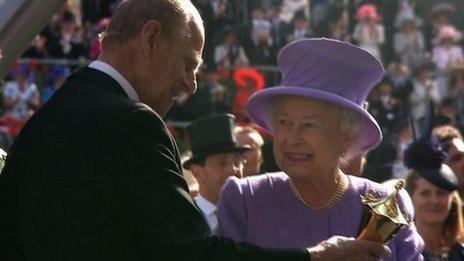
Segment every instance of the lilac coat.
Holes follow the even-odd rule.
[[[364,195],[368,191],[373,191],[378,195],[385,196],[388,190],[379,184],[363,178],[349,176],[349,186],[342,199],[328,210],[317,210],[309,208],[299,201],[290,188],[287,174],[279,172],[247,178],[240,180],[235,177],[229,178],[224,186],[218,209],[218,218],[219,224],[217,234],[229,237],[238,242],[249,242],[262,247],[281,248],[298,248],[312,246],[332,236],[338,235],[355,238],[361,217],[362,205],[359,195]],[[388,245],[392,251],[391,255],[383,260],[422,260],[421,254],[424,244],[413,223],[412,225],[399,233]],[[400,207],[411,219],[413,216],[413,207],[410,199],[406,192],[401,190],[399,200]]]

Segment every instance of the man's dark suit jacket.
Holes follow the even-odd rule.
[[[144,104],[130,100],[117,82],[106,74],[91,68],[82,68],[70,76],[64,84],[49,101],[29,120],[20,133],[10,151],[0,179],[0,260],[80,260],[293,260],[310,260],[306,250],[275,250],[263,249],[247,244],[237,244],[227,239],[209,236],[209,230],[200,212],[193,203],[182,175],[177,147],[162,120],[156,113]]]

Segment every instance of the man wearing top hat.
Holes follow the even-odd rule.
[[[221,115],[203,118],[193,122],[187,129],[187,134],[191,145],[192,153],[192,157],[183,164],[184,168],[188,169],[193,173],[199,184],[199,195],[195,198],[195,202],[205,218],[211,230],[215,231],[218,223],[216,214],[217,206],[222,186],[229,176],[235,176],[239,178],[243,177],[243,167],[244,159],[240,154],[250,149],[248,146],[239,146],[233,134],[235,123],[235,117],[230,114]]]

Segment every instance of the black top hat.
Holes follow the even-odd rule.
[[[414,140],[405,151],[404,156],[404,162],[406,167],[413,169],[421,176],[433,184],[448,191],[453,191],[457,189],[458,185],[458,181],[456,176],[452,170],[446,165],[444,163],[446,156],[441,147],[436,137],[432,135],[432,131],[434,118],[434,108],[433,103],[430,103],[429,112],[424,122],[421,137],[417,138],[413,127],[412,129]]]
[[[233,133],[235,125],[235,117],[229,113],[224,115],[220,115],[203,118],[197,120],[187,127],[187,135],[190,142],[192,153],[192,157],[183,163],[184,168],[188,169],[190,165],[199,161],[210,155],[219,153],[232,152],[240,153],[250,149],[250,146],[238,146],[238,144]]]

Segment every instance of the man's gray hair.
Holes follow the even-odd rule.
[[[140,33],[140,31],[144,24],[150,20],[157,20],[161,25],[161,33],[164,38],[171,40],[179,40],[181,35],[188,37],[188,27],[191,20],[201,21],[201,18],[197,10],[189,0],[124,0],[118,7],[113,14],[107,29],[99,35],[103,48],[107,43],[114,42],[124,42],[133,38]]]

